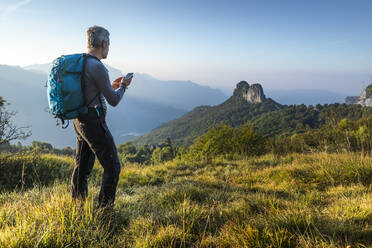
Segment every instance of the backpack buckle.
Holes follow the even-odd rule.
[[[98,117],[100,117],[100,112],[97,106],[95,106],[95,109]]]

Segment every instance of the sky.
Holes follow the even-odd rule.
[[[232,89],[241,79],[251,83],[259,83],[268,88],[301,88],[324,89],[345,93],[356,94],[372,80],[372,1],[352,0],[321,1],[289,0],[258,1],[220,0],[156,0],[151,1],[137,0],[130,1],[66,0],[62,1],[40,0],[0,0],[0,64],[27,66],[33,64],[44,64],[63,54],[86,52],[86,30],[93,25],[103,26],[110,31],[110,51],[108,57],[104,62],[122,71],[147,73],[160,80],[190,80],[199,84],[224,89]]]

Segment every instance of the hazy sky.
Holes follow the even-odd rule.
[[[238,81],[259,82],[269,88],[319,88],[352,93],[359,92],[362,86],[372,80],[372,1],[343,0],[327,1],[284,0],[262,1],[177,0],[167,1],[158,0],[148,1],[135,0],[131,1],[66,0],[62,1],[42,0],[0,0],[0,64],[17,65],[22,66],[39,63],[48,63],[59,55],[86,51],[86,29],[94,24],[106,27],[110,32],[111,43],[109,57],[104,62],[125,72],[129,71],[146,73],[163,80],[191,80],[197,83],[222,88],[233,88]]]

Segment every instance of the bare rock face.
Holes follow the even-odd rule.
[[[347,97],[345,98],[344,103],[349,104],[359,104],[363,106],[371,106],[372,108],[372,84],[366,87],[366,88],[358,98],[357,96]]]
[[[233,94],[236,97],[240,97],[246,100],[247,102],[252,103],[259,103],[263,102],[266,98],[261,85],[259,84],[253,84],[250,86],[246,81],[242,81],[237,84]]]
[[[250,88],[249,84],[245,81],[240,81],[236,86],[235,90],[234,91],[233,96],[238,97],[242,97],[244,92],[245,94],[249,89]]]
[[[359,98],[359,101],[356,103],[364,106],[372,106],[372,84],[368,85],[370,86],[367,86],[365,90],[364,90]]]
[[[358,100],[359,102],[359,97],[357,96],[349,96],[347,97],[346,97],[343,103],[348,104],[357,104]]]

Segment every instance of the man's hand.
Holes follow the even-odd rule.
[[[112,82],[112,86],[115,90],[119,88],[121,84],[122,85],[123,85],[127,87],[129,86],[133,77],[130,78],[126,80],[125,77],[120,77],[118,78]]]
[[[120,77],[118,78],[114,81],[111,83],[113,88],[114,88],[114,90],[118,89],[120,87],[121,83],[121,81],[123,77]]]

